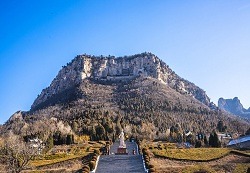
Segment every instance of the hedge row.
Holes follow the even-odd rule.
[[[145,148],[143,148],[142,151],[143,156],[145,163],[146,168],[147,168],[149,173],[157,172],[156,171],[154,167],[154,165],[150,164],[150,159],[149,150]]]
[[[89,172],[94,170],[96,166],[97,159],[100,154],[100,151],[98,150],[94,150],[94,153],[90,154],[92,155],[91,161],[90,159],[89,165],[84,165],[82,168],[82,173],[89,173]]]

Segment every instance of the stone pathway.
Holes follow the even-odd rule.
[[[97,173],[127,173],[131,172],[132,173],[145,173],[143,166],[142,157],[142,156],[137,153],[138,154],[134,155],[132,153],[133,149],[137,150],[136,143],[130,142],[126,142],[127,149],[128,151],[128,155],[115,155],[116,152],[119,145],[118,141],[117,143],[116,141],[111,147],[111,155],[102,155],[100,158],[96,172]]]

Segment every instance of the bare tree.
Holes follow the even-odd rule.
[[[37,150],[33,148],[32,147],[30,144],[26,143],[21,139],[17,136],[12,133],[11,133],[5,138],[4,145],[1,147],[0,152],[0,161],[2,165],[4,165],[5,168],[7,172],[18,173],[25,169],[28,165],[31,160],[37,155]]]

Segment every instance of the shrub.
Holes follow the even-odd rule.
[[[149,158],[143,159],[146,161],[144,162],[149,162],[150,161]]]
[[[150,168],[149,171],[149,173],[156,172],[155,169],[156,168]]]
[[[85,172],[90,172],[90,167],[88,165],[84,165],[82,168],[82,171]]]
[[[96,162],[94,161],[90,161],[89,163],[89,167],[92,172],[95,168]]]
[[[150,161],[150,159],[149,155],[144,155],[144,160],[146,161]]]
[[[221,142],[220,142],[217,134],[214,130],[211,134],[210,132],[209,141],[209,145],[212,147],[221,147]]]
[[[92,160],[97,160],[97,156],[94,155],[92,158]]]
[[[151,168],[154,168],[154,165],[150,164],[149,163],[149,167],[148,165],[149,169]]]
[[[145,148],[143,148],[142,150],[143,154],[147,149]]]
[[[98,155],[99,154],[95,153],[93,154],[93,158],[94,156],[98,157]]]
[[[100,150],[95,149],[94,152],[95,154],[100,155]]]
[[[148,152],[144,152],[143,154],[144,158],[145,156],[149,156],[149,153]]]

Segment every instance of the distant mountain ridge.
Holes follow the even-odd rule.
[[[218,107],[221,109],[231,113],[235,115],[238,115],[245,118],[249,118],[250,120],[250,108],[246,109],[243,106],[240,101],[238,97],[236,97],[232,99],[228,99],[220,98],[218,101]]]

